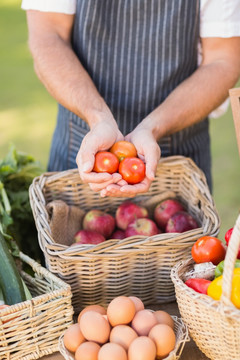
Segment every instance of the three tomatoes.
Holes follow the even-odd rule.
[[[95,156],[95,162],[94,166],[93,171],[98,172],[107,172],[112,174],[117,172],[121,174],[122,178],[129,184],[136,184],[140,182],[144,179],[145,175],[145,164],[141,159],[137,157],[137,152],[135,146],[131,143],[127,141],[118,141],[111,147],[109,151],[102,151],[98,152]]]

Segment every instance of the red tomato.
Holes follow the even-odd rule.
[[[225,259],[226,250],[223,244],[218,238],[210,236],[204,236],[200,238],[199,238],[192,247],[191,253],[193,258],[196,263],[211,262],[215,265],[216,265],[220,262]]]
[[[228,246],[233,230],[233,228],[231,228],[225,233],[225,237],[226,243]],[[238,253],[237,258],[240,259],[240,247]]]
[[[139,158],[133,157],[128,157],[130,158],[126,158],[120,162],[119,166],[119,170],[118,170],[124,180],[129,184],[136,184],[140,182],[144,179],[145,175],[145,165],[143,161]]]
[[[99,151],[95,156],[95,163],[93,169],[93,171],[99,173],[106,172],[112,174],[117,172],[119,164],[118,158],[113,154],[107,151]]]
[[[118,141],[110,148],[110,152],[114,154],[118,157],[119,161],[122,161],[124,158],[129,157],[137,157],[137,151],[135,147],[131,142],[125,141]]]

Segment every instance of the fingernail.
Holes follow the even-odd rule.
[[[83,164],[83,171],[86,172],[90,171],[92,168],[92,163],[89,161],[87,161],[87,162]]]
[[[150,171],[149,171],[147,175],[148,179],[150,180],[154,180],[155,176],[154,172]]]
[[[105,197],[107,192],[106,191],[105,189],[100,192],[101,197]]]

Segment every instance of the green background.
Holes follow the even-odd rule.
[[[55,101],[47,92],[34,73],[32,58],[28,48],[27,39],[27,28],[25,12],[21,8],[21,2],[16,0],[1,0],[0,9],[0,123],[0,158],[4,157],[8,150],[10,142],[14,143],[18,149],[30,153],[46,167],[51,140],[54,129],[57,107]],[[223,239],[225,231],[234,225],[240,209],[240,193],[239,188],[240,180],[240,165],[237,145],[234,125],[230,106],[225,115],[217,119],[211,119],[210,125],[213,162],[213,195],[221,220],[221,226],[219,238]]]

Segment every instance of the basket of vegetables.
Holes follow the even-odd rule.
[[[10,238],[15,239],[11,241],[11,247],[19,248],[24,253],[35,260],[43,262],[43,256],[37,240],[37,233],[30,205],[29,200],[29,187],[35,177],[40,175],[43,171],[41,164],[30,155],[17,150],[14,145],[11,145],[8,152],[4,158],[0,159],[0,231]]]
[[[178,261],[189,257],[192,245],[200,235],[218,234],[220,224],[217,212],[203,173],[191,159],[180,156],[174,156],[160,160],[155,178],[147,192],[130,199],[117,197],[102,197],[97,193],[92,191],[87,184],[82,183],[77,169],[51,173],[45,173],[35,178],[30,188],[30,201],[38,233],[39,244],[44,254],[47,267],[52,272],[56,274],[71,285],[73,296],[73,304],[75,311],[79,311],[85,306],[96,303],[106,305],[115,297],[121,294],[139,296],[145,304],[170,302],[175,299],[174,287],[170,278],[170,270]],[[104,237],[97,236],[89,242],[86,233],[82,234],[81,230],[94,229],[98,232],[108,231]],[[99,213],[103,216],[98,223],[97,219]],[[169,225],[165,225],[166,216],[168,216]],[[161,204],[165,201],[170,207]]]
[[[181,315],[189,330],[191,336],[203,353],[213,360],[240,360],[240,343],[239,339],[240,327],[240,262],[236,259],[240,257],[240,216],[239,214],[234,228],[229,230],[225,236],[227,243],[227,252],[222,242],[218,239],[213,237],[200,238],[192,247],[192,254],[193,258],[177,263],[172,270],[171,275],[172,280],[175,286],[176,296]]]
[[[10,252],[7,243],[0,232],[0,294],[1,298],[0,313],[0,359],[5,360],[26,360],[37,359],[41,357],[52,353],[58,351],[58,340],[60,335],[72,322],[73,309],[71,303],[71,291],[70,286],[44,268],[38,263],[26,255],[20,252],[17,264]],[[31,269],[31,274],[23,271],[23,265],[27,265],[27,269]]]

